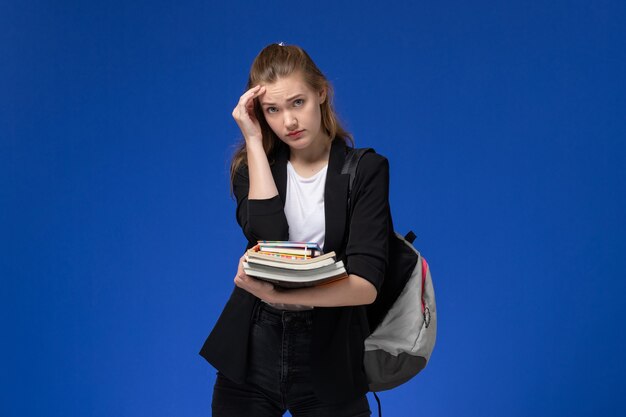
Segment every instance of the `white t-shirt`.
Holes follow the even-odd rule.
[[[289,240],[300,242],[316,242],[323,249],[325,235],[324,190],[328,165],[323,168],[311,177],[306,178],[299,176],[289,161],[287,167],[287,179],[286,198],[284,210],[289,227]],[[309,306],[282,304],[269,304],[276,308],[288,310],[304,310],[313,308]]]
[[[284,209],[289,227],[289,240],[300,242],[317,242],[319,246],[323,248],[325,232],[324,192],[327,169],[327,165],[311,177],[306,178],[299,176],[289,161],[287,164],[287,180],[286,199]]]

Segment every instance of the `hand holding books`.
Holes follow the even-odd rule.
[[[335,261],[335,252],[324,254],[316,243],[306,242],[274,241],[259,241],[257,245],[247,251],[244,257],[243,267],[246,274],[283,288],[296,288],[320,285],[348,277],[342,261]]]

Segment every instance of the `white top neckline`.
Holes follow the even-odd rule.
[[[304,177],[297,173],[297,172],[293,166],[290,161],[287,161],[287,166],[290,171],[294,174],[299,181],[304,182],[312,182],[316,180],[317,178],[325,173],[328,167],[328,164],[327,164],[313,175],[309,177]]]

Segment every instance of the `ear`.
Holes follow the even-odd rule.
[[[324,103],[324,102],[326,99],[326,88],[324,87],[319,93],[320,104]]]

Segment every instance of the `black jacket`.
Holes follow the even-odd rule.
[[[372,152],[366,153],[360,161],[353,185],[350,225],[346,228],[347,210],[348,174],[341,174],[347,148],[343,140],[337,138],[332,142],[324,194],[325,216],[325,237],[324,252],[336,251],[338,259],[343,259],[348,272],[365,278],[380,290],[387,266],[389,238],[393,230],[388,201],[389,171],[387,158]],[[370,334],[364,305],[339,307],[315,307],[312,340],[312,377],[314,389],[319,400],[330,403],[348,401],[369,391],[363,368],[363,341]],[[235,287],[215,326],[203,345],[200,354],[228,378],[239,383],[245,382],[249,331],[253,311],[259,299],[246,291]],[[238,171],[234,179],[233,190],[237,200],[237,220],[247,239],[249,248],[259,240],[288,240],[288,224],[283,210],[287,179],[286,166],[289,155],[288,147],[284,146],[277,149],[271,170],[280,195],[264,200],[248,200],[249,181],[246,167]]]

